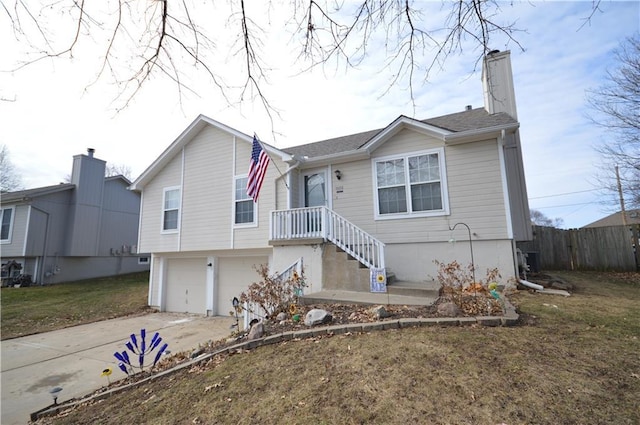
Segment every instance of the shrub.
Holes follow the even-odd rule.
[[[289,312],[290,304],[296,304],[298,296],[302,294],[302,290],[306,285],[304,277],[304,271],[299,275],[295,271],[287,278],[277,275],[270,275],[268,266],[263,264],[255,269],[262,279],[258,282],[252,283],[246,291],[240,294],[240,303],[249,303],[249,309],[252,310],[252,305],[260,307],[265,314],[267,318],[275,317],[280,312]],[[259,312],[252,311],[254,314]]]
[[[465,267],[461,266],[456,260],[450,263],[443,263],[436,260],[435,262],[438,267],[437,279],[442,286],[441,293],[442,298],[454,302],[465,315],[498,315],[503,313],[503,303],[492,296],[488,287],[490,283],[494,282],[501,277],[497,268],[488,269],[484,279],[480,279],[474,282],[473,276],[474,268],[471,264]]]

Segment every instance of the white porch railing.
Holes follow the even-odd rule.
[[[255,319],[261,320],[268,314],[259,305],[251,303],[245,302],[243,306],[244,315],[243,320],[243,329],[248,331],[250,322]],[[303,277],[303,258],[301,257],[298,259],[282,272],[278,274],[276,278],[281,282],[285,282],[294,276],[294,271],[299,277]],[[295,296],[300,296],[304,295],[304,287],[301,285]]]
[[[384,251],[385,244],[328,208],[324,207],[309,207],[296,209],[272,211],[271,216],[270,228],[271,232],[270,236],[271,240],[294,240],[320,238],[330,241],[369,268],[385,268]]]

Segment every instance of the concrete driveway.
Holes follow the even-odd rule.
[[[146,329],[149,339],[157,330],[172,353],[198,348],[198,344],[211,340],[217,340],[230,336],[235,319],[228,317],[206,317],[194,315],[167,313],[154,313],[142,316],[109,320],[0,342],[1,370],[1,421],[2,425],[27,424],[32,413],[53,403],[48,390],[59,385],[63,389],[58,398],[59,402],[86,395],[107,384],[107,378],[101,376],[102,370],[110,366],[113,370],[111,382],[126,377],[117,367],[118,362],[113,355],[116,351],[123,351],[131,333],[139,334],[142,328]]]

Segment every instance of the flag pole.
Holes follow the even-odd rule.
[[[276,168],[281,177],[283,177],[283,181],[287,190],[291,190],[290,189],[287,183],[284,175],[281,171],[277,165],[277,164],[273,159],[269,153],[267,149],[266,150],[260,139],[254,131],[254,136],[257,143],[261,146],[262,150],[266,153],[270,160]]]

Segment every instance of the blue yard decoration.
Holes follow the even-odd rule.
[[[118,368],[128,375],[132,375],[137,367],[141,372],[149,365],[147,361],[155,350],[160,347],[155,353],[151,367],[155,366],[168,346],[167,342],[160,346],[162,339],[157,331],[147,345],[146,329],[141,329],[139,337],[135,334],[130,334],[130,340],[125,345],[127,349],[121,352],[115,352],[114,355],[119,362]],[[138,364],[133,364],[129,352],[133,354],[133,362]]]

